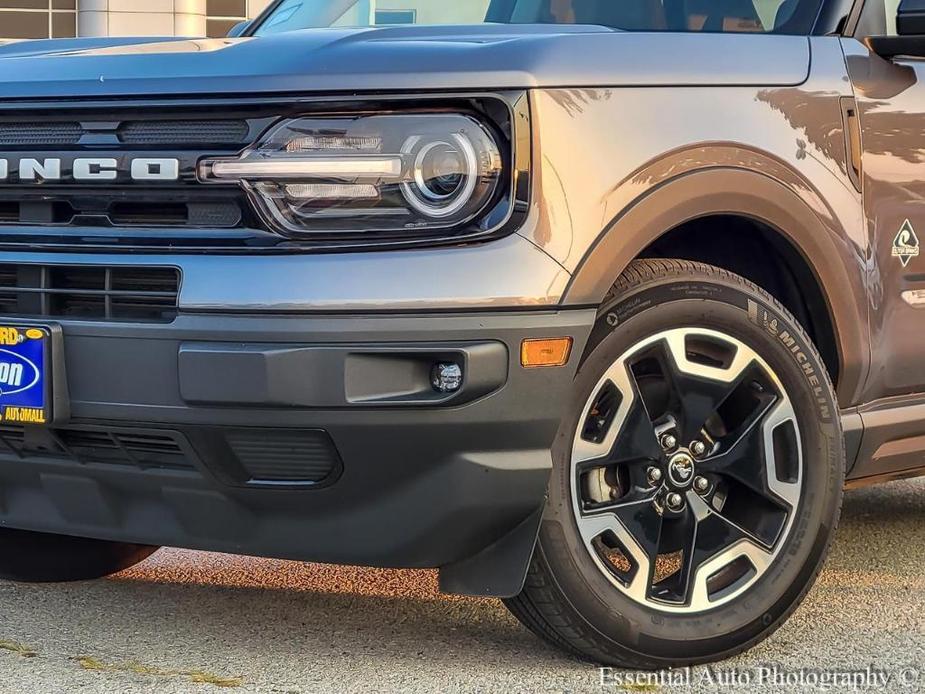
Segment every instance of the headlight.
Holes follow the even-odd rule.
[[[289,233],[332,233],[377,231],[422,232],[459,227],[472,223],[498,199],[504,167],[501,150],[492,132],[475,118],[460,114],[434,114],[337,116],[291,120],[274,127],[259,143],[238,157],[203,160],[199,175],[207,182],[236,181],[243,185],[270,220]]]

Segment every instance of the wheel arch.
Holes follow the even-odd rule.
[[[743,277],[764,289],[788,309],[805,329],[819,350],[833,383],[839,384],[841,364],[835,329],[824,291],[809,264],[779,231],[760,220],[738,214],[708,214],[685,222],[666,232],[639,254],[643,258],[670,258],[700,262],[719,267]]]
[[[714,264],[746,277],[778,297],[799,318],[807,322],[827,363],[843,407],[856,404],[869,368],[868,321],[863,259],[834,219],[819,215],[797,192],[770,176],[742,169],[718,168],[687,173],[660,185],[627,209],[601,234],[576,269],[562,301],[572,304],[600,305],[618,277],[634,259],[642,257],[674,257]],[[794,280],[785,291],[766,285],[780,266]],[[796,310],[793,286],[804,303],[802,310]],[[736,243],[731,253],[729,243]],[[741,253],[748,248],[748,258]]]

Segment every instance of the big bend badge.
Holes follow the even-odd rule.
[[[903,267],[907,267],[912,258],[918,257],[920,253],[920,244],[911,222],[907,219],[903,224],[893,242],[892,256],[899,259]]]

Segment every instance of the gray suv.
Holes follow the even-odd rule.
[[[727,657],[767,637],[796,608],[820,569],[837,522],[843,488],[925,472],[925,259],[919,257],[925,194],[925,1],[858,0],[468,0],[372,4],[347,0],[281,0],[226,39],[80,39],[0,46],[0,575],[15,581],[61,581],[101,577],[139,562],[163,545],[334,563],[438,568],[443,591],[503,598],[524,625],[561,648],[604,663],[652,669]]]

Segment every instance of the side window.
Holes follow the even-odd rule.
[[[681,30],[694,31],[727,32],[793,33],[808,33],[820,3],[815,0],[688,0],[684,3],[686,16],[684,20],[686,26]],[[669,0],[665,0],[666,11],[670,12],[673,3]]]
[[[809,34],[822,0],[514,0],[511,21],[517,23],[597,24],[632,31],[646,31]]]
[[[856,31],[856,35],[862,37],[884,35],[893,36],[897,35],[896,24],[896,18],[899,0],[866,0],[859,21]]]
[[[477,24],[486,23],[599,25],[629,31],[663,31],[680,32],[809,34],[823,0],[454,0],[323,0],[283,0],[255,34],[261,35],[312,27],[408,24]]]

